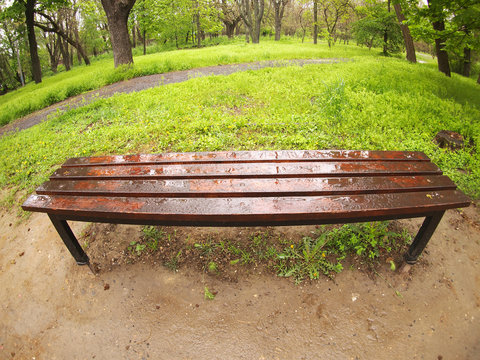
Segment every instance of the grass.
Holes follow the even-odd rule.
[[[401,60],[388,58],[357,57],[352,61],[342,63],[274,68],[238,73],[228,76],[216,76],[192,79],[184,83],[172,84],[135,93],[99,100],[87,106],[59,114],[32,128],[2,137],[0,144],[0,184],[3,189],[3,204],[8,206],[19,203],[69,157],[143,152],[278,149],[343,149],[423,151],[472,198],[480,198],[480,88],[474,81],[456,76],[448,78],[432,68],[419,64],[413,65]],[[439,130],[452,130],[464,135],[468,146],[455,152],[438,148],[432,140]]]
[[[183,266],[194,267],[212,276],[217,276],[222,279],[234,279],[238,271],[246,272],[257,269],[265,270],[278,276],[292,278],[297,284],[307,279],[315,280],[324,275],[332,278],[343,270],[345,266],[350,263],[352,267],[374,272],[382,262],[386,264],[395,272],[395,261],[399,260],[411,238],[407,231],[400,231],[388,222],[376,222],[372,223],[348,224],[340,227],[324,226],[318,227],[299,240],[286,239],[282,234],[276,235],[268,229],[264,231],[253,230],[233,239],[224,238],[219,233],[191,242],[190,233],[178,236],[167,233],[172,230],[150,226],[144,227],[141,239],[132,241],[127,248],[127,253],[133,261],[145,261],[148,257],[155,262],[160,261],[166,268],[176,271]],[[159,246],[154,249],[148,246],[153,238]]]
[[[44,77],[42,83],[38,84],[30,83],[24,87],[0,97],[0,126],[8,123],[13,120],[73,96],[120,81],[136,77],[206,66],[250,62],[275,59],[318,58],[363,56],[372,56],[376,53],[354,46],[336,45],[332,51],[326,44],[302,44],[294,40],[285,40],[279,43],[264,39],[260,44],[256,45],[241,43],[195,49],[162,52],[138,56],[134,56],[134,66],[114,69],[112,58],[105,58],[95,61],[89,66],[78,66],[67,72],[62,72],[56,75]]]

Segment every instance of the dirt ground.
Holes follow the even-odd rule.
[[[0,359],[382,359],[480,359],[480,211],[476,205],[461,211],[448,211],[431,240],[421,261],[406,275],[389,270],[388,266],[380,267],[378,276],[372,278],[357,269],[346,269],[332,281],[326,277],[296,285],[290,279],[280,278],[259,269],[238,277],[235,281],[226,281],[193,268],[181,267],[177,273],[152,262],[117,265],[94,276],[86,266],[77,266],[61,241],[46,215],[34,214],[26,221],[19,222],[16,216],[3,211],[0,216],[0,305]],[[105,230],[98,239],[129,242],[140,237],[140,227],[116,226]],[[414,233],[422,220],[401,220],[401,225]],[[84,232],[88,225],[84,223],[73,223],[72,227],[77,234]],[[204,286],[217,293],[214,300],[204,299]],[[304,230],[292,227],[275,229],[289,235]],[[100,241],[93,241],[86,251],[92,255]],[[215,233],[228,230],[212,229]]]

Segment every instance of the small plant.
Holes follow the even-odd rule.
[[[179,250],[178,253],[169,260],[164,264],[167,268],[173,271],[178,271],[179,263],[180,258],[182,253],[182,250]]]
[[[216,262],[212,261],[210,263],[209,261],[207,268],[208,272],[213,274],[218,273],[218,266]]]
[[[159,231],[156,227],[152,226],[146,226],[142,229],[143,235],[143,237],[146,242],[146,244],[149,248],[152,251],[156,251],[158,248],[159,239],[164,235],[163,231]]]
[[[298,244],[289,244],[277,257],[275,267],[279,276],[293,277],[298,284],[305,278],[316,279],[322,273],[328,276],[343,270],[342,260],[351,255],[355,255],[372,267],[382,254],[388,254],[394,251],[399,251],[404,244],[411,239],[405,231],[398,233],[388,230],[389,222],[375,222],[371,223],[351,224],[325,231],[325,227],[315,240],[307,236]],[[392,259],[389,263],[391,270],[395,272],[396,266]]]
[[[132,254],[135,253],[138,255],[136,256],[140,256],[143,251],[144,251],[146,247],[147,246],[136,241],[132,241],[129,246],[128,249]]]
[[[281,253],[277,255],[278,263],[276,264],[278,276],[293,277],[296,283],[301,282],[304,278],[317,279],[321,273],[328,276],[333,272],[339,272],[344,268],[339,261],[335,264],[327,259],[327,254],[323,249],[328,239],[327,233],[323,233],[316,240],[305,236],[299,244],[292,244]]]
[[[214,299],[216,295],[209,290],[207,286],[205,286],[204,289],[204,296],[205,300],[212,300]]]
[[[210,239],[208,242],[204,243],[196,243],[194,244],[194,248],[198,249],[203,256],[209,256],[214,252],[215,248]]]

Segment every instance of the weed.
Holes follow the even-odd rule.
[[[164,235],[163,231],[157,229],[156,227],[152,226],[146,226],[142,228],[142,229],[144,240],[146,244],[151,251],[155,251],[158,249],[158,245],[160,238],[164,236]]]
[[[204,296],[205,300],[212,300],[214,299],[216,295],[209,290],[207,286],[205,286],[204,289]]]
[[[411,239],[407,232],[399,233],[388,230],[389,222],[374,222],[372,223],[350,224],[328,230],[323,227],[317,238],[304,237],[300,243],[287,246],[282,252],[277,255],[277,260],[275,267],[279,276],[293,277],[297,283],[306,278],[315,279],[321,274],[330,276],[343,270],[342,262],[347,256],[356,255],[373,268],[381,254],[388,254],[394,251],[398,251]],[[393,260],[389,263],[393,272],[396,268]]]
[[[176,255],[175,255],[169,260],[164,264],[167,268],[173,271],[178,271],[180,258],[182,253],[182,250],[179,250]]]
[[[328,260],[327,254],[323,249],[328,239],[327,233],[323,233],[316,240],[305,236],[299,244],[292,244],[281,253],[277,255],[278,261],[276,265],[279,276],[292,277],[295,279],[296,283],[301,282],[304,278],[317,279],[321,274],[330,275],[331,272],[340,272],[343,268],[340,262],[334,263]]]
[[[209,242],[203,243],[195,243],[194,246],[195,249],[199,250],[201,255],[204,256],[208,257],[213,253],[215,249],[215,245],[214,244],[213,245],[211,240],[207,241]]]
[[[140,256],[144,250],[145,250],[146,246],[145,244],[142,244],[136,241],[132,241],[129,246],[128,249],[132,254],[136,253],[138,257],[139,256]]]
[[[207,268],[208,272],[214,274],[218,273],[218,266],[216,262],[211,261],[210,263],[209,261]]]

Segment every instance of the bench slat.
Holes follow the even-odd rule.
[[[99,180],[116,179],[171,179],[216,178],[269,178],[295,177],[350,176],[420,175],[442,174],[441,170],[434,164],[430,162],[389,162],[377,161],[375,162],[313,162],[283,164],[261,163],[247,164],[243,163],[235,164],[195,164],[173,165],[151,165],[80,167],[64,167],[59,169],[51,176],[50,180],[63,179],[78,180],[91,178]]]
[[[62,166],[64,167],[91,166],[126,165],[142,164],[147,165],[159,164],[196,163],[219,163],[224,162],[229,163],[242,162],[246,163],[271,161],[276,162],[321,161],[429,161],[429,159],[423,152],[381,151],[361,151],[339,150],[281,150],[277,151],[234,151],[212,152],[185,153],[145,154],[70,158]]]
[[[210,179],[138,180],[133,182],[129,180],[61,180],[51,181],[44,184],[37,189],[37,194],[44,195],[99,196],[144,197],[231,197],[292,196],[312,196],[342,194],[346,195],[372,193],[405,192],[456,189],[456,185],[446,176],[435,175],[434,176],[360,177],[347,178],[343,177],[320,178],[240,179],[226,179],[218,180]]]
[[[429,192],[375,194],[367,194],[346,196],[296,197],[238,198],[142,198],[120,197],[92,197],[82,196],[74,197],[39,195],[31,195],[23,205],[23,210],[45,212],[67,218],[93,218],[97,221],[107,220],[148,221],[159,223],[207,225],[256,224],[308,223],[314,221],[343,220],[388,216],[420,216],[426,213],[446,210],[450,208],[464,207],[469,205],[469,199],[461,192],[454,189]]]

